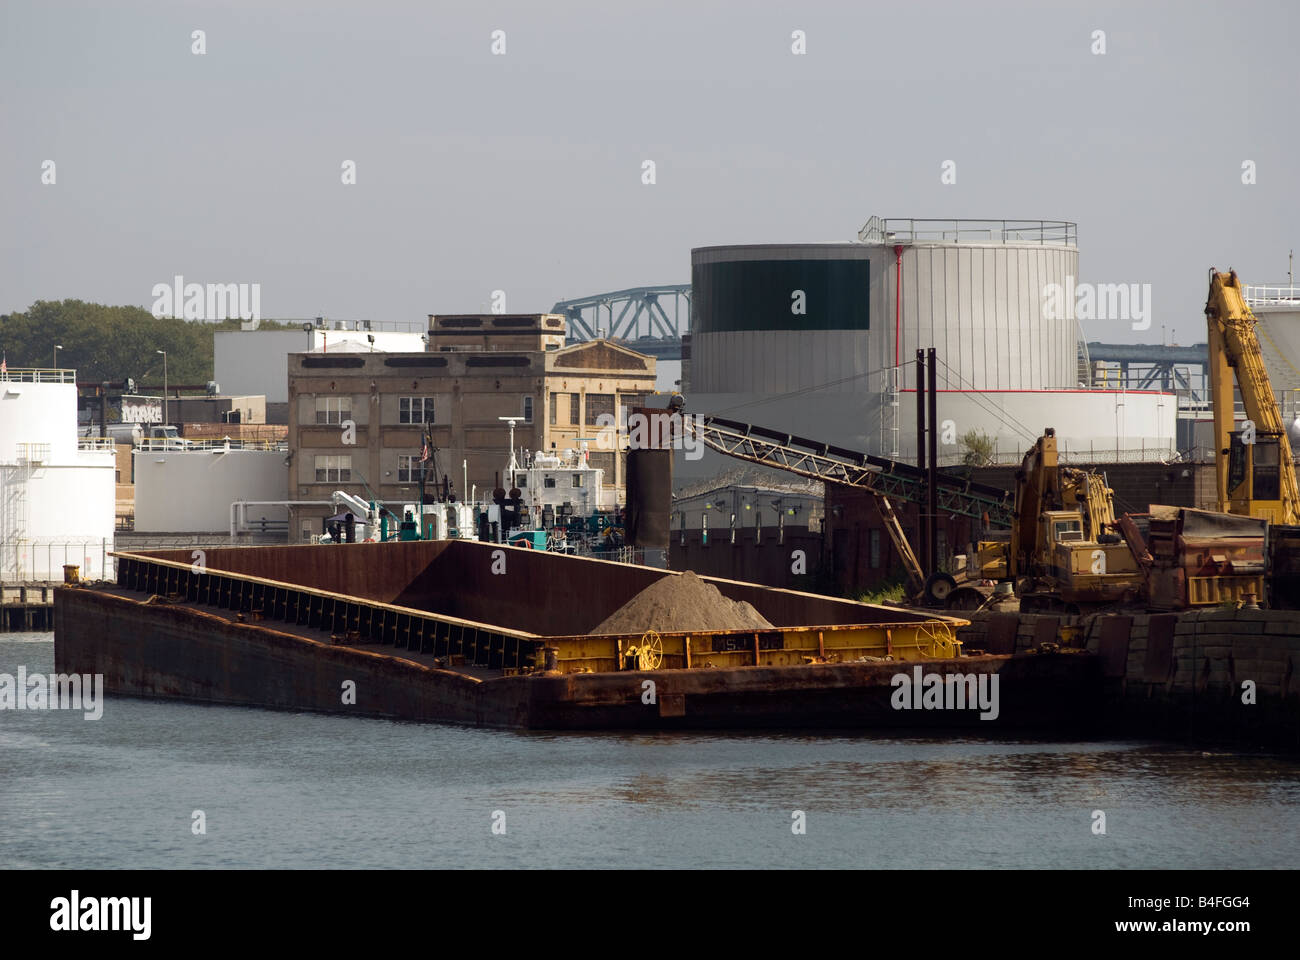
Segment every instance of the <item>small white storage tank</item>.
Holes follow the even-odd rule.
[[[271,501],[288,499],[284,450],[244,449],[221,444],[199,445],[183,450],[155,448],[149,442],[134,450],[136,512],[135,529],[140,532],[161,533],[209,533],[230,531],[234,501]],[[271,531],[281,527],[288,520],[285,506],[250,506],[242,519],[256,532],[261,521],[266,520]]]
[[[63,564],[78,564],[82,578],[111,578],[115,512],[115,448],[111,440],[77,438],[77,395],[74,369],[9,369],[0,376],[0,578],[9,582],[63,580]]]

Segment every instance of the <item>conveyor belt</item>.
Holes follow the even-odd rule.
[[[863,488],[880,495],[920,504],[928,503],[925,472],[912,465],[753,425],[716,417],[686,418],[702,442],[711,449],[729,456],[795,473],[812,479]],[[1011,527],[1014,510],[1014,493],[940,471],[938,475],[938,506],[940,510],[979,520],[986,514],[991,525]]]

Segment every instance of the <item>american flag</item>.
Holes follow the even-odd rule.
[[[429,444],[427,435],[425,435],[422,440],[422,445],[421,454],[419,462],[423,463],[429,460],[430,453],[429,450]]]

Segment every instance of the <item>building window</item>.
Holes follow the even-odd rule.
[[[879,568],[881,564],[881,532],[877,529],[871,529],[869,535],[869,546],[870,556],[869,560],[871,568]]]
[[[434,423],[434,397],[401,397],[399,401],[399,424],[409,424]]]
[[[620,427],[626,428],[628,416],[632,409],[638,407],[644,407],[646,400],[646,395],[638,393],[636,394],[619,394],[619,423]]]
[[[351,418],[351,396],[318,396],[315,400],[315,423],[320,424],[339,424]]]
[[[523,399],[523,418],[525,423],[533,423],[533,406],[534,398],[526,395]]]
[[[558,394],[551,392],[549,400],[549,424],[553,426],[557,425],[558,401]]]
[[[318,456],[314,457],[315,482],[319,483],[342,482],[349,482],[351,478],[351,455],[344,456]]]
[[[569,410],[569,426],[580,426],[580,395],[576,393],[567,394]]]
[[[575,489],[583,487],[584,478],[582,474],[573,474],[571,486]]]
[[[586,414],[585,425],[594,426],[600,425],[598,418],[603,415],[611,419],[607,423],[611,422],[615,412],[615,398],[613,394],[586,394]]]
[[[556,479],[550,475],[546,475],[544,478],[544,487],[548,489],[552,489],[556,488]]]
[[[607,487],[615,485],[614,474],[615,456],[613,452],[589,453],[589,465],[594,468],[603,470],[601,485]]]
[[[419,455],[399,455],[398,462],[398,483],[414,483],[419,482],[421,469]]]
[[[527,475],[522,473],[517,476],[516,487],[522,490],[527,487]]]

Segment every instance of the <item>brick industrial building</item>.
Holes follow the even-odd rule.
[[[589,440],[591,465],[605,470],[605,480],[623,501],[625,469],[622,450],[600,449],[596,439],[601,415],[622,418],[655,388],[655,359],[602,339],[565,347],[566,319],[558,314],[430,316],[426,350],[416,353],[347,351],[290,354],[288,372],[289,420],[289,499],[326,501],[336,489],[395,506],[418,500],[421,442],[426,429],[437,452],[438,470],[459,498],[467,482],[478,501],[490,501],[493,488],[500,484],[509,449],[509,426],[499,418],[516,417],[515,446],[537,452],[576,449],[581,438]],[[322,520],[336,511],[323,505],[295,507],[290,523],[291,538],[304,539],[321,532]]]

